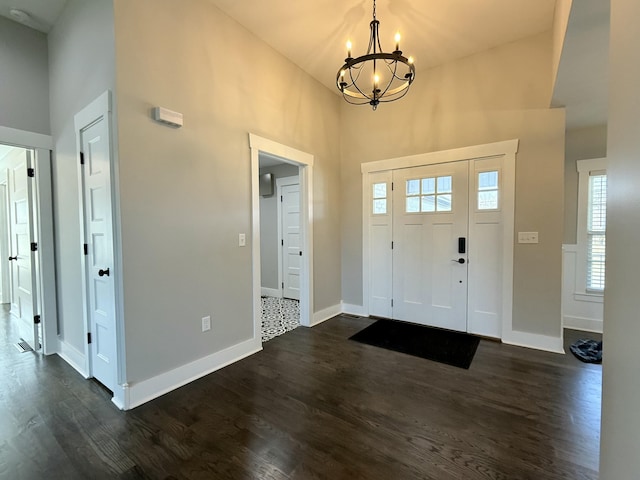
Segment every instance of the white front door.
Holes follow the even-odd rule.
[[[441,164],[397,170],[393,172],[394,195],[393,200],[393,318],[410,322],[461,331],[467,331],[467,263],[466,244],[468,233],[468,161]]]
[[[300,189],[299,184],[288,184],[281,187],[281,224],[282,240],[281,244],[282,250],[283,297],[298,300],[300,299],[300,274],[302,247],[301,246],[300,223]]]
[[[108,123],[105,117],[101,117],[89,125],[80,128],[80,140],[83,159],[82,172],[84,207],[86,271],[90,342],[89,347],[92,376],[114,392],[117,380],[117,343],[115,319],[115,299],[113,233],[111,191],[111,159]]]
[[[28,343],[31,348],[35,350],[40,348],[38,325],[34,320],[34,314],[37,309],[37,297],[34,285],[36,281],[33,269],[35,265],[32,248],[32,244],[34,237],[34,228],[32,206],[32,187],[28,173],[31,168],[31,151],[23,149],[15,149],[7,158],[9,193],[9,211],[10,249],[9,260],[11,264],[11,313],[18,323],[21,338]]]

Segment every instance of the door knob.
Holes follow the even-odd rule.
[[[105,276],[110,276],[110,272],[108,267],[107,269],[104,270],[102,269],[99,270],[98,275],[101,277],[107,275]]]
[[[453,259],[452,261],[460,264],[464,264],[465,263],[465,259],[464,258],[461,258],[457,259]]]
[[[18,257],[16,256],[9,256],[8,259],[10,261],[17,260]]]

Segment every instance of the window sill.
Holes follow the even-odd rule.
[[[604,294],[598,293],[580,293],[576,292],[572,295],[574,296],[574,300],[584,302],[599,303],[603,303]]]

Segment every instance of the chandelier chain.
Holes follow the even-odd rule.
[[[376,2],[377,1],[373,0],[373,20],[376,20]]]

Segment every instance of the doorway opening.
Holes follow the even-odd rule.
[[[24,350],[47,354],[58,352],[53,230],[53,220],[51,186],[51,137],[8,128],[0,126],[0,255],[0,296],[3,307],[9,309],[10,315],[6,317],[13,325],[12,331],[16,332],[15,342]]]
[[[300,325],[300,263],[302,251],[300,241],[300,195],[299,166],[284,162],[268,154],[259,153],[260,215],[261,293],[261,337],[263,343],[296,328]]]
[[[252,232],[254,323],[254,338],[259,338],[263,342],[301,325],[311,327],[312,297],[312,263],[313,257],[311,216],[312,194],[312,174],[313,156],[278,143],[250,134],[252,186]]]

